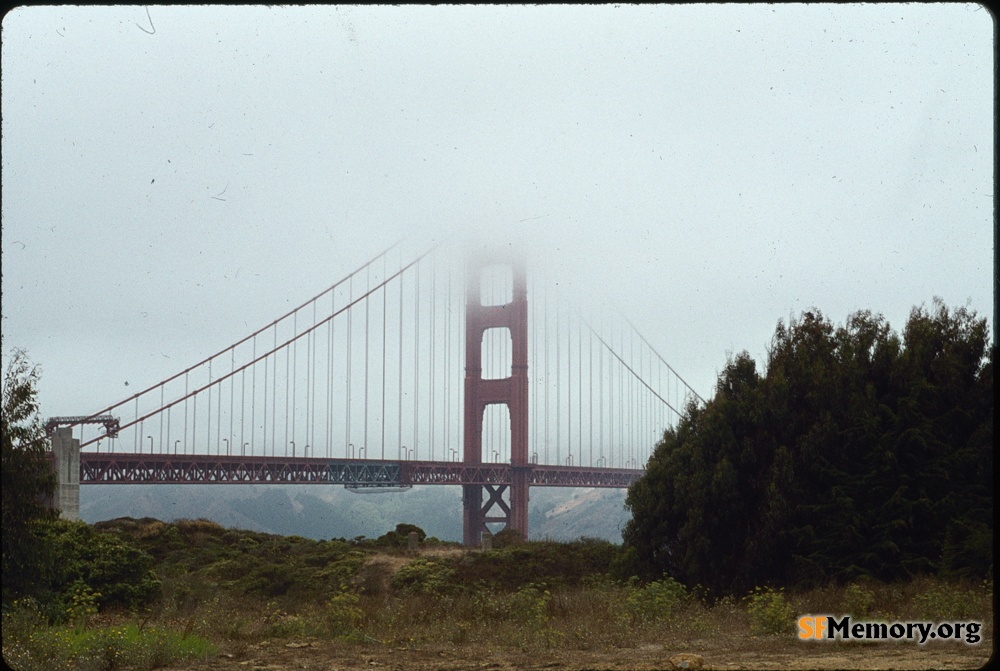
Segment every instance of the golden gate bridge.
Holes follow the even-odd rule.
[[[408,255],[398,242],[294,309],[224,349],[127,398],[88,415],[49,419],[58,487],[56,505],[72,516],[79,506],[79,484],[337,484],[359,491],[388,491],[420,485],[463,486],[464,543],[476,545],[489,524],[503,524],[527,537],[529,487],[626,487],[641,475],[652,448],[697,395],[626,318],[584,316],[541,273],[529,272],[523,256],[509,247],[472,250],[458,256],[442,244]]]

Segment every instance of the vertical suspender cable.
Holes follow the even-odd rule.
[[[193,408],[192,413],[192,430],[191,434],[192,442],[192,453],[194,453],[197,447],[197,436],[196,432],[197,412],[197,403],[198,397],[196,395],[191,398]],[[210,449],[205,451],[210,454]],[[140,439],[141,441],[141,434]]]
[[[555,310],[555,322],[556,326],[555,341],[555,349],[556,355],[555,370],[556,392],[554,422],[556,426],[555,434],[556,464],[561,464],[561,443],[560,439],[561,427],[560,415],[561,411],[561,386],[560,371],[561,365],[560,346],[560,322],[559,307],[557,303]]]
[[[218,399],[216,417],[216,445],[221,444],[221,429],[222,425],[221,414],[223,403],[223,388],[221,384],[218,387]]]
[[[569,322],[573,317],[572,313],[567,309],[566,312],[566,455],[572,464],[573,458],[573,346],[573,325]]]
[[[590,329],[589,338],[589,347],[588,351],[589,359],[589,373],[588,377],[589,383],[589,460],[589,466],[593,467],[593,430],[594,426],[593,407],[593,389],[594,385],[593,368],[593,331]]]
[[[241,450],[243,449],[245,437],[245,367],[241,372],[241,431],[240,440]]]
[[[345,456],[351,444],[351,405],[352,347],[353,332],[352,317],[353,311],[348,308],[347,315],[346,367],[345,396]],[[349,282],[349,288],[348,305],[353,301],[353,276]],[[349,455],[353,458],[354,455]]]
[[[208,417],[206,442],[211,446],[211,421],[212,415],[211,411],[212,409],[211,405],[212,387],[210,386],[206,391],[208,395],[208,406],[207,413]],[[212,380],[212,361],[208,360],[208,371],[209,383],[211,386]],[[217,449],[220,449],[220,442],[216,440],[216,445]]]
[[[364,324],[365,342],[364,363],[365,361],[364,386],[363,438],[362,446],[367,456],[368,436],[369,410],[369,340],[370,342],[369,325],[370,299],[366,297],[365,302],[365,320]],[[366,293],[370,292],[370,265],[366,269]]]
[[[386,404],[386,331],[388,288],[384,287],[382,291],[383,306],[382,317],[382,351],[381,374],[382,378],[381,411],[380,419],[381,423],[381,459],[385,459],[385,436],[386,416],[385,412]],[[387,260],[383,255],[383,281],[387,276]]]
[[[274,355],[272,367],[272,393],[271,398],[272,402],[271,413],[271,425],[272,429],[271,438],[271,442],[272,456],[276,456],[276,427],[277,423],[276,410],[276,398],[277,394],[276,390],[277,376],[277,354]],[[275,324],[273,335],[274,344],[272,348],[277,349],[277,324]]]
[[[313,456],[316,450],[315,434],[316,424],[316,411],[315,407],[316,401],[316,367],[318,366],[316,354],[316,334],[311,332],[312,342],[311,350],[312,362],[310,367],[312,382],[312,403],[311,407],[312,419],[311,429],[309,443],[312,447]],[[317,302],[313,301],[313,324],[316,325],[316,318]]]
[[[184,454],[187,454],[187,439],[188,417],[188,405],[187,398],[189,391],[189,376],[187,372],[185,372],[185,391],[184,414],[184,436],[183,445]],[[135,407],[138,411],[138,400]]]
[[[403,385],[403,314],[404,294],[403,275],[400,275],[399,280],[399,340],[398,378],[397,391],[398,406],[397,421],[397,435],[398,439],[397,450],[397,457],[402,449],[402,407]]]
[[[330,329],[328,338],[330,342],[330,355],[327,357],[330,376],[330,380],[327,384],[326,421],[326,455],[327,459],[333,458],[333,376],[335,335],[333,326],[337,319],[333,317],[330,321]],[[337,297],[334,291],[330,291],[330,314],[333,315],[337,314]]]
[[[605,380],[603,362],[604,358],[603,347],[598,349],[599,357],[598,356],[599,370],[598,376],[599,384],[598,390],[599,426],[599,461],[602,461],[604,456],[604,416],[605,412],[604,407],[604,386]],[[603,318],[601,324],[603,331]]]
[[[419,440],[418,442],[419,422],[419,362],[420,358],[419,341],[419,324],[420,320],[419,316],[420,300],[420,265],[419,262],[415,268],[415,304],[414,347],[414,406],[413,451],[414,457],[418,459]]]
[[[311,328],[307,333],[305,345],[306,351],[305,373],[306,375],[305,390],[306,394],[305,407],[305,432],[304,443],[302,451],[302,456],[307,457],[308,446],[312,444],[312,390],[312,360],[313,332]],[[313,304],[313,326],[315,326],[315,304]]]
[[[429,458],[433,461],[435,453],[435,438],[434,434],[435,428],[435,386],[434,382],[436,363],[435,359],[436,335],[436,295],[437,273],[436,263],[432,261],[431,270],[430,305],[431,309],[430,316],[430,362],[428,371],[429,381]]]
[[[256,417],[256,363],[252,370],[252,392],[251,415],[251,432],[250,451],[253,455],[256,445],[255,439]],[[253,360],[256,360],[256,336],[254,336],[252,347],[252,352]],[[241,454],[243,454],[244,447],[241,442]]]
[[[229,415],[230,423],[228,440],[231,442],[233,439],[234,406],[234,389],[235,377],[233,373],[235,370],[235,351],[231,351],[231,360],[230,393],[230,411]]]
[[[450,422],[451,398],[448,392],[451,381],[451,361],[452,357],[451,346],[451,319],[452,297],[452,268],[451,263],[446,263],[447,280],[446,285],[445,312],[444,349],[444,375],[443,380],[444,402],[443,416],[444,424],[444,439],[442,460],[450,459]]]
[[[549,394],[551,383],[548,350],[549,352],[548,335],[548,320],[549,316],[548,303],[548,287],[546,283],[543,295],[543,316],[545,327],[543,334],[543,346],[545,351],[544,395],[544,437],[543,441],[544,455],[544,462],[548,465],[549,425],[549,417],[550,411]]]
[[[583,466],[583,416],[582,412],[583,406],[583,377],[582,354],[582,321],[577,319],[578,329],[577,333],[578,345],[578,415],[579,457],[577,465]]]
[[[160,444],[160,449],[162,453],[168,453],[169,449],[169,443],[164,443],[163,438],[164,415],[161,411],[160,416],[160,428],[158,437]],[[161,396],[160,407],[163,407],[164,403],[164,384],[160,386]],[[99,442],[98,444],[98,450],[99,448]]]

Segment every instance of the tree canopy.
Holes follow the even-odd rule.
[[[2,391],[2,414],[0,418],[0,435],[2,439],[2,541],[3,598],[4,602],[36,581],[40,563],[41,544],[33,528],[35,521],[54,518],[55,514],[47,505],[52,496],[55,484],[53,475],[44,455],[47,443],[38,412],[37,386],[40,375],[38,367],[31,364],[24,350],[14,350],[5,374]]]
[[[757,585],[809,585],[867,575],[886,580],[924,573],[980,576],[992,571],[992,470],[993,358],[986,321],[962,307],[951,311],[937,298],[930,309],[914,308],[900,337],[881,316],[865,311],[851,315],[844,326],[834,327],[818,310],[776,327],[763,374],[745,351],[729,361],[720,375],[714,397],[703,405],[690,404],[675,428],[666,431],[648,463],[645,475],[630,488],[626,503],[633,515],[622,535],[636,568],[652,578],[666,572],[690,586],[700,584],[716,594],[743,593]]]

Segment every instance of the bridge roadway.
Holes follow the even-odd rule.
[[[355,488],[406,487],[417,485],[510,485],[516,471],[528,471],[528,486],[626,488],[643,474],[644,470],[600,467],[561,466],[530,464],[519,468],[506,463],[466,464],[459,462],[307,458],[211,455],[174,455],[80,452],[80,484],[338,484]]]

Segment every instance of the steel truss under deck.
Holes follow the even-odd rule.
[[[453,462],[407,462],[372,460],[334,460],[318,458],[295,458],[248,456],[168,455],[116,453],[80,453],[81,484],[330,484],[360,487],[407,487],[415,485],[510,485],[515,479],[515,470],[524,474],[530,486],[623,488],[628,486],[642,474],[643,470],[535,465],[514,468],[509,464],[465,464]]]

